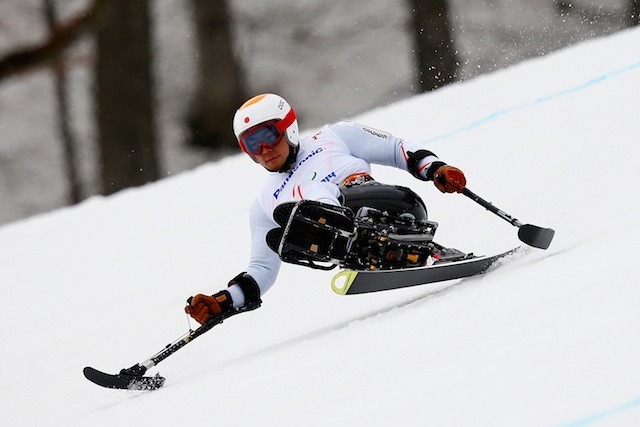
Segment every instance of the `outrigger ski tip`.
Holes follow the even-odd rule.
[[[127,369],[122,369],[119,374],[114,375],[105,373],[97,370],[91,367],[85,367],[83,371],[85,377],[92,382],[100,386],[113,389],[138,390],[148,391],[157,389],[163,386],[165,382],[165,378],[157,374],[153,377],[145,376],[141,374],[135,374],[136,368],[143,368],[136,364],[134,367]]]
[[[486,209],[518,228],[518,238],[523,242],[530,246],[544,250],[548,249],[555,235],[555,231],[550,228],[545,228],[530,224],[523,224],[518,220],[482,198],[467,188],[465,188],[462,193]]]
[[[135,364],[129,368],[123,369],[117,374],[108,374],[95,369],[91,367],[85,367],[83,370],[84,376],[90,381],[102,387],[113,389],[136,390],[142,390],[144,391],[155,390],[163,386],[166,379],[158,374],[154,376],[144,376],[147,370],[153,367],[185,346],[199,336],[221,323],[227,318],[242,312],[257,309],[261,304],[245,304],[245,306],[235,310],[222,313],[212,317],[204,324],[195,330],[191,330],[173,342],[145,361]]]
[[[518,234],[519,239],[530,246],[545,250],[549,248],[555,234],[555,230],[548,228],[544,228],[530,224],[524,224],[519,227]]]

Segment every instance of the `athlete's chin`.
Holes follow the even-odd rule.
[[[280,170],[283,166],[284,162],[276,161],[271,161],[267,162],[263,162],[262,165],[266,169],[271,172],[276,172]]]

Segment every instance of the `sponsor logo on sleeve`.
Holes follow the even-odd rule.
[[[379,131],[369,128],[363,126],[362,128],[363,130],[364,131],[372,135],[381,139],[386,140],[388,139],[388,135]]]

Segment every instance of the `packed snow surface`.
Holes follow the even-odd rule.
[[[111,373],[145,360],[190,329],[183,307],[190,294],[216,292],[247,265],[249,244],[248,208],[266,172],[241,154],[142,188],[130,190],[0,228],[0,323],[2,329],[0,423],[5,426],[224,425],[503,425],[508,426],[575,425],[640,425],[640,281],[636,263],[640,254],[638,113],[640,109],[640,30],[631,30],[585,44],[462,84],[458,84],[364,114],[356,120],[420,142],[467,173],[469,188],[525,223],[555,228],[557,236],[548,250],[527,249],[483,277],[358,296],[336,296],[328,286],[333,274],[285,264],[275,287],[265,295],[262,309],[229,319],[150,370],[168,377],[165,387],[153,392],[105,390],[84,379],[81,368],[88,365]],[[377,180],[413,187],[429,205],[430,218],[441,223],[435,240],[465,251],[489,254],[519,245],[517,229],[461,195],[447,195],[401,171],[374,166]]]

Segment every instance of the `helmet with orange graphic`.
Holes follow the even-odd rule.
[[[286,100],[275,94],[267,93],[255,96],[247,101],[236,111],[233,121],[234,132],[240,146],[244,152],[252,156],[261,153],[263,148],[276,146],[283,137],[290,147],[298,147],[300,140],[296,113]]]

